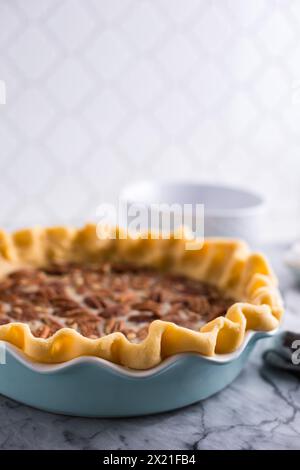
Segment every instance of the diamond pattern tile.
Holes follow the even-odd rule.
[[[292,15],[298,22],[300,25],[300,6],[299,2],[294,2],[296,1],[292,2],[290,8],[290,12]]]
[[[213,2],[209,2],[209,7],[200,18],[195,27],[194,32],[197,39],[199,39],[201,45],[206,52],[212,54],[222,50],[225,47],[226,43],[230,37],[231,31],[231,26],[229,17],[227,17],[226,10],[222,10],[216,6]]]
[[[162,0],[159,2],[161,9],[165,11],[172,21],[179,24],[185,24],[189,22],[193,17],[197,17],[199,13],[205,5],[206,0],[189,0],[188,2],[184,2],[181,0],[172,0],[171,2],[168,0]]]
[[[259,50],[253,41],[247,38],[242,38],[237,42],[236,42],[232,49],[232,53],[230,55],[226,55],[225,60],[227,65],[232,72],[234,78],[239,82],[245,82],[251,79],[253,76],[262,65],[262,57]]]
[[[245,28],[246,32],[248,28],[255,27],[259,24],[261,19],[264,15],[267,8],[269,14],[272,10],[271,5],[268,9],[268,0],[253,0],[245,2],[241,2],[240,0],[225,0],[224,2],[230,10],[237,24],[241,29]]]
[[[18,191],[22,191],[22,193],[25,197],[30,196],[37,196],[47,188],[48,188],[51,177],[53,174],[53,168],[50,160],[42,157],[43,152],[43,148],[29,148],[29,147],[19,155],[9,166],[7,172],[9,176],[17,187]]]
[[[79,175],[76,177],[67,173],[62,173],[62,177],[57,180],[47,191],[46,200],[47,205],[57,218],[60,223],[63,223],[67,213],[69,221],[74,220],[79,212],[83,210],[89,196],[85,188],[87,182]],[[73,197],[66,197],[67,194],[71,194]]]
[[[224,132],[222,128],[219,123],[215,120],[207,119],[200,122],[191,135],[189,139],[189,146],[191,150],[194,154],[197,162],[201,159],[205,161],[208,166],[210,161],[212,160],[217,161],[217,153],[220,148],[224,145]]]
[[[156,175],[158,171],[162,178],[167,178],[171,180],[178,180],[178,173],[184,179],[194,178],[193,171],[193,166],[191,162],[186,156],[185,152],[177,146],[170,146],[162,153],[162,158],[157,161],[156,162],[153,168],[151,168],[151,175]],[[176,165],[173,163],[176,162]]]
[[[102,198],[105,198],[105,201],[109,202],[114,199],[116,195],[113,187],[111,183],[111,174],[116,184],[123,185],[124,172],[123,165],[118,153],[108,146],[101,146],[91,155],[86,164],[82,166],[82,171],[89,183],[91,183],[96,195],[95,206],[101,202]],[[107,170],[107,165],[103,165],[103,161],[109,162],[109,173]]]
[[[86,70],[82,62],[77,59],[69,58],[64,61],[61,65],[57,67],[46,82],[46,85],[52,96],[53,100],[57,100],[61,106],[67,110],[72,110],[78,106],[92,89],[94,84],[93,78]]]
[[[84,112],[84,115],[87,119],[91,128],[93,128],[96,134],[103,139],[113,137],[117,131],[121,123],[124,119],[126,115],[126,111],[117,93],[110,89],[104,89],[98,93],[100,94],[95,94],[94,98],[89,102]]]
[[[155,2],[140,0],[142,1],[136,2],[121,25],[121,28],[134,46],[136,48],[142,52],[150,49],[158,43],[166,29],[166,22],[164,16],[160,14]]]
[[[246,94],[241,92],[241,93],[235,95],[228,106],[226,114],[227,118],[227,122],[225,124],[226,130],[234,137],[240,136],[244,134],[257,117],[257,111],[251,100],[250,100]]]
[[[209,61],[209,62],[203,64],[205,73],[197,68],[190,76],[187,82],[187,86],[198,101],[200,109],[204,109],[208,110],[217,105],[226,97],[226,91],[228,88],[228,80],[226,74],[219,65]]]
[[[18,202],[18,195],[15,190],[15,188],[11,185],[9,179],[8,181],[2,182],[0,186],[0,197],[2,201],[5,201],[5,204],[1,204],[0,211],[0,217],[2,220],[6,220],[6,227],[10,228],[13,221],[12,213],[14,214],[16,209],[21,206]]]
[[[283,119],[287,126],[288,126],[288,130],[292,133],[292,137],[296,142],[300,142],[299,135],[300,110],[299,101],[298,102],[298,103],[294,105],[292,104],[285,109],[283,115]],[[287,133],[287,136],[289,136],[289,133]],[[296,163],[296,158],[295,161]]]
[[[92,66],[96,71],[100,78],[108,80],[116,78],[121,73],[122,73],[125,66],[129,61],[131,54],[130,48],[126,43],[121,35],[118,31],[107,30],[100,34],[97,38],[90,46],[87,50],[87,58]]]
[[[191,122],[192,122],[195,115],[195,111],[192,100],[190,99],[183,93],[178,91],[173,91],[175,92],[168,93],[163,100],[155,113],[155,115],[162,126],[164,130],[174,137],[178,136],[187,126],[188,128]]]
[[[26,199],[26,203],[23,208],[15,207],[14,213],[14,217],[10,219],[9,223],[7,225],[7,230],[14,230],[31,226],[46,226],[49,224],[55,225],[58,221],[56,216],[49,215],[49,208],[46,214],[44,207],[36,201],[35,197],[30,199]]]
[[[91,0],[91,3],[101,16],[106,22],[111,22],[121,17],[133,4],[133,0],[110,0],[107,2],[102,2],[98,0]]]
[[[282,148],[283,144],[283,140],[282,125],[279,123],[269,118],[262,122],[259,127],[253,139],[252,143],[257,153],[263,154],[265,158],[269,155],[270,161],[269,159],[271,165],[274,158],[274,152]]]
[[[0,119],[0,140],[2,147],[2,153],[0,161],[0,167],[3,171],[4,170],[3,166],[5,166],[8,160],[11,156],[14,151],[16,151],[17,147],[17,139],[14,133],[6,124],[3,120]],[[1,111],[1,106],[0,108],[0,113]]]
[[[267,69],[257,81],[254,87],[257,93],[259,99],[262,104],[267,108],[272,109],[277,106],[281,99],[286,96],[289,91],[289,86],[288,81],[284,72],[281,68],[277,67],[271,67]]]
[[[63,120],[55,127],[46,140],[47,147],[51,152],[52,154],[60,164],[69,168],[81,162],[84,158],[91,145],[91,137],[80,123],[75,118],[68,117]]]
[[[17,75],[15,72],[14,67],[13,65],[9,63],[9,59],[7,59],[2,56],[1,59],[1,79],[4,83],[5,85],[6,93],[10,98],[10,99],[14,97],[16,93],[20,90],[21,86],[22,77]]]
[[[129,159],[133,163],[142,166],[147,159],[151,159],[152,155],[157,151],[160,143],[160,133],[155,127],[151,125],[151,121],[141,117],[133,120],[120,136],[119,143],[120,149]]]
[[[6,104],[0,104],[1,177],[0,198],[5,201],[0,210],[0,225],[10,228],[35,223],[79,223],[91,215],[101,201],[115,200],[120,187],[127,182],[146,178],[199,179],[240,185],[242,181],[265,194],[269,199],[270,214],[265,230],[265,237],[294,237],[298,235],[300,199],[299,183],[300,119],[300,2],[296,0],[213,0],[109,0],[3,0],[0,4],[0,79],[5,82]]]
[[[52,119],[54,118],[55,112],[52,104],[42,92],[37,89],[28,89],[19,95],[19,99],[10,105],[8,96],[7,114],[14,123],[16,127],[15,133],[21,131],[22,134],[31,139],[38,139],[46,129]]]
[[[58,52],[50,40],[43,32],[40,28],[32,27],[28,27],[8,49],[7,54],[13,63],[20,71],[19,73],[28,79],[36,79],[41,77],[47,73],[54,62],[58,54]]]
[[[53,13],[50,16],[46,23],[49,30],[59,41],[59,46],[60,46],[68,51],[74,51],[84,44],[84,43],[96,27],[96,23],[92,12],[85,6],[81,0],[65,0],[59,2]],[[48,0],[39,2],[36,0],[31,0],[34,4],[41,3],[47,4],[52,3]]]
[[[277,10],[276,7],[272,13],[266,21],[261,30],[259,34],[259,39],[261,40],[262,44],[270,55],[280,55],[284,53],[293,40],[295,33],[288,20],[285,16],[283,11]]]
[[[289,71],[296,77],[300,77],[300,44],[295,47],[290,50],[292,51],[289,51],[288,56],[287,64],[289,68]]]
[[[142,109],[153,104],[153,103],[164,89],[164,81],[159,69],[156,65],[154,61],[146,60],[137,61],[134,66],[129,68],[123,75],[120,87],[123,93],[137,109]]]
[[[58,4],[60,0],[52,0],[52,2],[45,1],[27,0],[25,2],[22,0],[17,0],[16,3],[20,13],[24,12],[25,16],[31,19],[40,19],[40,18],[44,19],[48,14],[50,10]]]
[[[172,37],[159,51],[158,58],[162,67],[166,74],[170,76],[170,79],[179,80],[185,77],[195,66],[198,61],[198,54],[196,49],[192,42],[182,34],[179,34]]]
[[[1,47],[5,46],[6,42],[13,38],[16,38],[21,28],[21,20],[18,14],[13,7],[12,2],[2,2],[0,9],[0,41]]]

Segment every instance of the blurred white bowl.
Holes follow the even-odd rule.
[[[146,181],[142,181],[125,187],[120,195],[121,203],[127,206],[135,206],[144,205],[148,207],[152,204],[178,204],[182,206],[185,204],[192,204],[194,208],[196,204],[204,204],[204,236],[216,236],[242,238],[250,242],[258,241],[260,232],[260,220],[265,208],[265,203],[262,197],[255,192],[228,186],[215,184],[187,183],[162,183]],[[190,225],[194,222],[191,220]]]
[[[297,241],[290,247],[286,254],[285,259],[286,264],[291,270],[294,275],[299,282],[300,280],[300,241]]]

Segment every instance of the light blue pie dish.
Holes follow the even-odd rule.
[[[230,354],[215,355],[214,357],[206,357],[193,353],[177,354],[167,359],[158,366],[147,371],[134,371],[96,357],[81,357],[62,364],[47,365],[32,362],[17,348],[7,343],[0,342],[5,355],[5,363],[0,365],[0,393],[19,402],[47,411],[63,414],[91,417],[123,417],[143,415],[173,410],[207,398],[221,390],[233,381],[242,369],[258,339],[272,336],[277,333],[277,329],[269,332],[258,332],[248,331],[240,349]]]

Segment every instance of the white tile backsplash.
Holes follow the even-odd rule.
[[[255,189],[265,194],[269,203],[269,213],[264,226],[264,239],[288,239],[300,233],[300,99],[300,47],[300,2],[296,0],[154,0],[0,0],[0,79],[6,83],[6,104],[0,104],[0,225],[9,228],[38,223],[78,223],[94,215],[96,206],[102,201],[114,201],[121,186],[137,179],[187,179],[230,183]]]

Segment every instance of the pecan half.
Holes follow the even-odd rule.
[[[96,295],[89,295],[84,298],[84,303],[89,307],[95,309],[99,309],[106,306],[105,302],[103,302],[100,296]]]

